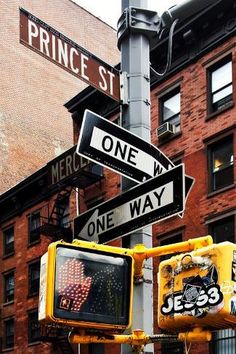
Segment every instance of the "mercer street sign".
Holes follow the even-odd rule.
[[[30,13],[23,9],[20,9],[20,42],[30,48],[75,76],[81,79],[112,98],[118,102],[120,99],[120,94],[119,71],[95,56],[65,36]]]
[[[61,182],[64,181],[69,178],[79,174],[82,170],[88,167],[91,163],[91,162],[76,154],[76,147],[74,146],[68,150],[54,159],[50,161],[47,165],[48,169],[48,181],[49,185],[53,185]]]
[[[171,169],[175,166],[172,161],[167,158],[157,147],[152,144],[147,142],[136,135],[100,116],[88,110],[85,110],[78,142],[77,149],[78,154],[113,170],[137,182],[142,182],[148,179],[159,175],[166,171]],[[193,177],[185,176],[186,189],[185,194],[186,197],[193,183]]]
[[[184,211],[185,202],[184,193],[185,188],[184,165],[181,164],[162,174],[132,188],[126,192],[103,203],[83,213],[74,219],[74,237],[101,243],[105,243],[139,229],[145,226],[150,225],[158,221],[171,217]]]

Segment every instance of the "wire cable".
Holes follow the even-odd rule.
[[[176,19],[172,24],[169,33],[168,45],[167,62],[166,67],[164,71],[162,73],[158,72],[150,65],[150,68],[153,73],[157,76],[164,76],[169,70],[171,65],[172,59],[172,51],[173,35],[175,27],[178,22],[178,19]]]

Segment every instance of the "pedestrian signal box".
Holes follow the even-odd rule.
[[[46,324],[52,323],[63,326],[68,326],[101,329],[106,329],[114,331],[124,330],[130,326],[131,316],[133,281],[133,260],[131,256],[125,254],[123,249],[82,241],[78,241],[70,244],[59,241],[51,244],[48,249],[48,252],[41,258],[40,287],[39,314],[39,320]]]
[[[179,331],[179,330],[188,331],[192,328],[197,327],[212,329],[221,329],[225,328],[236,327],[236,245],[229,242],[224,242],[199,249],[190,253],[182,254],[173,257],[160,263],[158,276],[159,280],[158,309],[158,321],[159,327],[163,329]]]

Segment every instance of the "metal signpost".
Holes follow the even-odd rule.
[[[121,52],[121,71],[127,74],[127,105],[122,105],[122,123],[125,128],[139,136],[148,142],[151,142],[150,131],[150,49],[149,41],[146,30],[150,28],[151,21],[148,15],[144,11],[141,15],[141,21],[131,17],[136,15],[136,11],[132,6],[138,8],[147,9],[147,0],[122,0],[122,15],[118,24],[118,42]],[[142,328],[146,333],[153,333],[153,301],[152,262],[150,258],[144,265],[144,282],[134,288],[134,307],[140,310],[133,313],[132,329]],[[152,229],[150,225],[137,233],[131,235],[130,244],[131,249],[137,243],[143,244],[147,247],[152,247]],[[132,353],[132,349],[126,345],[122,345],[122,354]],[[129,181],[123,178],[122,185],[123,191],[129,187]],[[147,345],[144,352],[153,353],[153,345]],[[137,29],[133,30],[129,27],[137,25]]]
[[[184,165],[179,165],[174,168],[137,186],[130,189],[124,193],[105,202],[79,215],[74,221],[74,234],[76,238],[83,239],[100,243],[106,243],[139,229],[145,226],[153,224],[159,220],[163,220],[184,211],[185,202],[184,193]]]

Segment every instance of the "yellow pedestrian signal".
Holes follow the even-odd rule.
[[[60,241],[50,244],[47,254],[42,257],[41,261],[40,284],[39,320],[45,323],[52,323],[63,326],[68,326],[111,330],[116,331],[124,330],[130,326],[132,301],[133,281],[133,258],[125,253],[124,249],[111,247],[83,241],[76,241],[71,244]]]
[[[199,249],[190,253],[180,254],[160,263],[159,270],[158,321],[159,327],[163,329],[179,331],[179,330],[188,331],[192,328],[198,327],[212,329],[221,329],[225,328],[236,327],[236,245],[229,242],[224,242]]]

